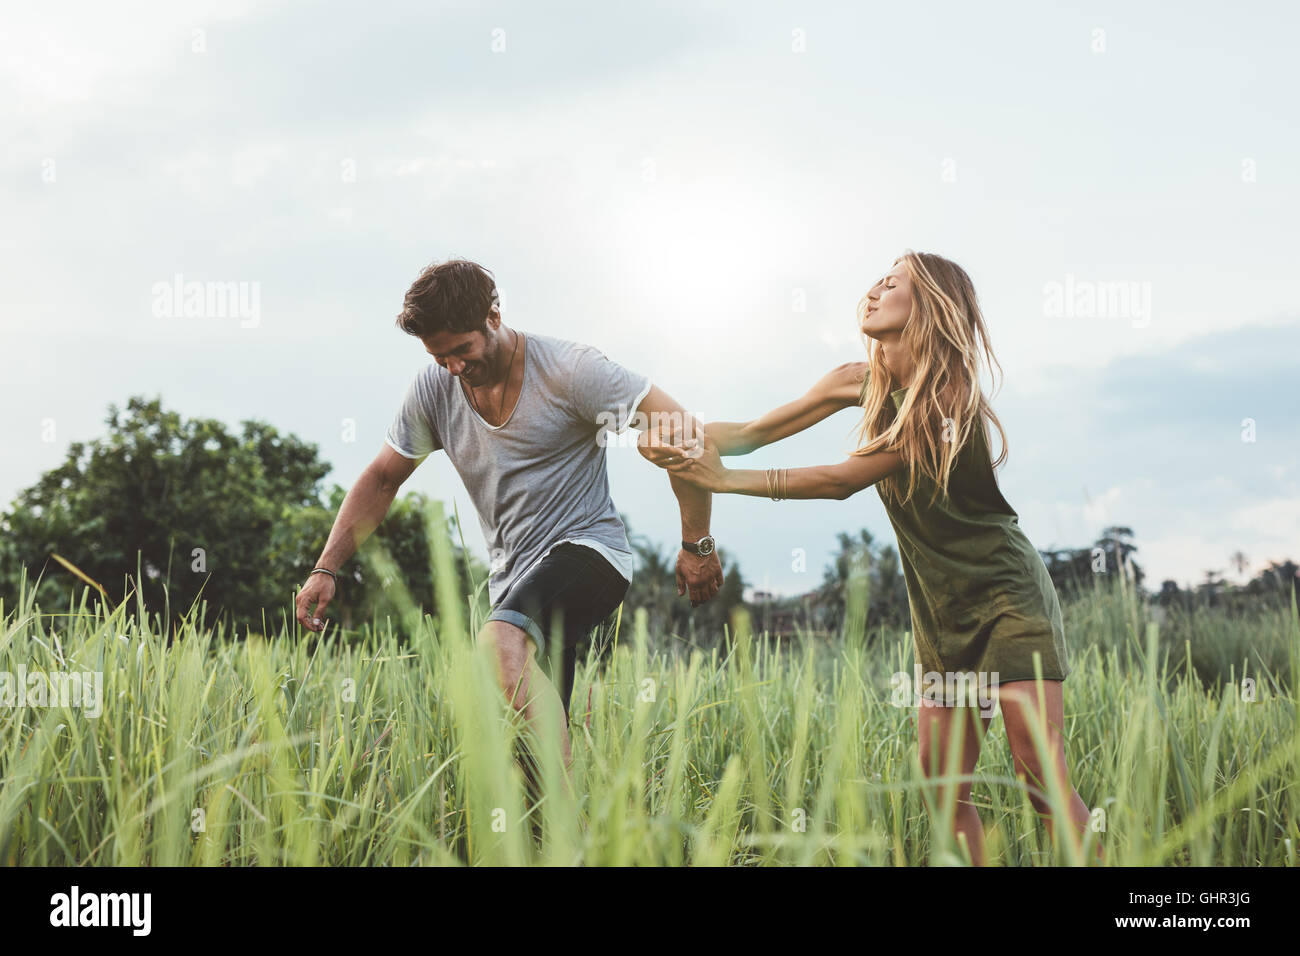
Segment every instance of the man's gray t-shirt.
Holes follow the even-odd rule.
[[[632,554],[625,529],[610,497],[602,431],[622,431],[652,386],[650,380],[619,365],[591,346],[533,333],[523,333],[520,352],[524,365],[521,393],[510,417],[499,427],[491,426],[473,410],[458,379],[437,363],[429,364],[412,382],[386,437],[387,444],[404,457],[418,459],[443,448],[463,481],[479,515],[492,566],[489,582],[490,603],[496,605],[511,586],[553,547],[565,540],[587,545],[602,554],[631,582]]]

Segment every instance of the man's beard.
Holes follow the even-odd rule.
[[[491,377],[492,371],[497,366],[498,358],[501,353],[501,346],[497,341],[493,341],[485,347],[484,356],[480,359],[468,364],[474,373],[467,377],[467,381],[472,381],[476,387],[487,383]]]

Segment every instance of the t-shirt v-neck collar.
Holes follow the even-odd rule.
[[[523,360],[523,370],[521,374],[521,385],[519,393],[508,417],[499,425],[492,425],[484,419],[471,402],[465,384],[458,379],[458,386],[462,397],[466,402],[470,411],[483,426],[492,431],[498,431],[506,427],[514,417],[522,401],[528,378],[528,340],[523,332],[515,330],[522,340],[519,345]]]

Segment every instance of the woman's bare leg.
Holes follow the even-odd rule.
[[[917,724],[921,766],[927,777],[970,776],[978,760],[982,738],[992,718],[981,716],[977,708],[948,706],[923,698],[917,710]],[[976,807],[970,802],[971,782],[966,780],[957,785],[953,832],[959,844],[964,841],[974,865],[981,866],[984,862],[984,832]],[[944,767],[954,733],[962,735],[956,767]],[[932,820],[950,798],[949,784],[937,787],[937,805],[931,807]]]
[[[1090,811],[1070,782],[1064,747],[1062,681],[1046,680],[1041,683],[1041,710],[1039,688],[1035,681],[1004,682],[997,689],[1017,778],[1029,784],[1031,805],[1044,819],[1050,836],[1055,842],[1057,830],[1048,798],[1050,771],[1061,791],[1066,796],[1067,832],[1076,852],[1080,852],[1090,824]],[[1047,767],[1034,742],[1033,725],[1047,741]],[[1102,858],[1100,842],[1097,847],[1097,857]]]

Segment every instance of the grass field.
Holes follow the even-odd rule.
[[[170,644],[138,605],[96,612],[87,599],[54,615],[21,597],[16,607],[1,607],[0,672],[102,672],[102,715],[93,718],[74,706],[0,706],[0,861],[12,865],[484,864],[943,865],[964,860],[927,812],[911,707],[895,705],[891,674],[912,671],[910,644],[901,632],[833,641],[772,641],[750,633],[742,618],[725,649],[698,650],[646,634],[632,608],[622,609],[612,656],[583,666],[574,692],[574,796],[559,783],[555,748],[537,747],[548,798],[536,805],[526,794],[512,749],[515,729],[484,660],[472,650],[477,614],[456,611],[440,622],[406,607],[400,616],[416,637],[401,641],[391,625],[344,636],[251,635],[236,641],[191,622]],[[1108,865],[1295,865],[1300,838],[1300,703],[1297,698],[1300,629],[1293,607],[1264,608],[1250,620],[1201,616],[1184,627],[1157,627],[1131,594],[1100,590],[1065,604],[1073,675],[1065,682],[1068,753],[1074,785],[1095,814]],[[986,743],[973,783],[993,863],[1020,865],[1086,862],[1053,850],[1012,770],[999,716]],[[449,592],[443,575],[441,607],[469,607]],[[1254,679],[1253,700],[1243,699],[1242,673]]]

